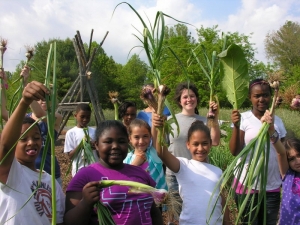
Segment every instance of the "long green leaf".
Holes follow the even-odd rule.
[[[248,63],[242,50],[238,45],[233,44],[228,47],[229,48],[218,55],[221,61],[221,73],[223,78],[222,85],[226,92],[227,97],[229,101],[233,106],[234,109],[239,109],[239,108],[247,97],[248,93],[249,78],[248,73]]]

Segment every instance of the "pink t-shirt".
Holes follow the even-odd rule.
[[[108,207],[116,224],[132,225],[148,225],[152,224],[152,219],[150,215],[150,211],[153,203],[153,197],[149,194],[136,194],[128,193],[129,187],[114,185],[110,187],[101,189],[100,194],[101,202],[107,207]],[[134,181],[146,184],[155,187],[156,184],[149,174],[142,169],[138,167],[126,164],[125,163],[123,168],[119,170],[115,170],[107,168],[98,163],[95,163],[78,171],[78,172],[71,181],[67,188],[67,192],[71,191],[80,192],[87,183],[92,181],[111,180],[123,180]],[[97,215],[94,210],[91,215],[91,219],[88,224],[98,224]]]

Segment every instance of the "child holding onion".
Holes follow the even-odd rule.
[[[262,125],[261,119],[269,107],[271,100],[271,88],[268,82],[261,79],[256,79],[249,83],[249,98],[252,104],[252,109],[241,114],[236,110],[233,111],[231,117],[233,124],[233,130],[229,145],[230,151],[234,156],[238,155],[245,145],[247,145],[252,139],[256,137]],[[253,221],[253,224],[260,224],[264,217],[264,210],[267,212],[266,217],[267,224],[276,225],[280,203],[280,187],[282,182],[280,178],[276,153],[273,146],[270,144],[270,151],[268,165],[267,183],[266,188],[267,191],[266,196],[266,209],[260,205],[259,212],[255,218],[250,212],[250,202],[251,198],[258,199],[258,190],[252,189],[248,204],[244,211],[243,222]],[[244,187],[242,183],[246,174],[249,162],[249,158],[245,161],[242,174],[238,181],[235,177],[236,193],[236,202],[238,203],[240,198],[244,197],[243,193]],[[282,121],[278,116],[275,116],[274,126],[277,132],[271,135],[271,140],[278,137],[282,142],[286,134],[286,130]]]
[[[157,208],[151,195],[142,193],[138,194],[128,194],[129,187],[125,186],[113,186],[106,188],[101,188],[101,180],[120,180],[135,181],[155,187],[155,181],[142,168],[122,163],[126,157],[128,152],[128,136],[126,127],[119,121],[114,120],[101,122],[97,127],[96,136],[96,141],[95,145],[100,157],[100,161],[83,168],[74,176],[69,185],[66,192],[66,204],[65,225],[82,224],[100,224],[97,220],[97,215],[94,208],[94,204],[100,201],[108,208],[112,215],[113,219],[116,224],[132,225],[136,224],[149,224],[162,225],[163,223],[160,211]]]
[[[132,165],[139,166],[149,173],[151,177],[155,180],[157,189],[163,189],[167,190],[167,186],[166,182],[163,168],[163,164],[160,158],[159,158],[155,149],[151,142],[151,138],[152,138],[151,133],[151,128],[147,122],[139,119],[134,119],[130,124],[128,130],[130,143],[134,150],[128,153],[126,158],[125,158],[124,162]]]
[[[65,154],[66,152],[71,160],[72,158],[72,176],[74,177],[77,172],[82,168],[86,166],[88,166],[89,162],[85,157],[84,152],[78,152],[77,149],[81,142],[84,137],[85,139],[85,133],[83,129],[86,128],[89,136],[91,140],[91,145],[94,146],[95,136],[96,129],[87,125],[90,121],[91,113],[91,108],[88,104],[84,103],[81,103],[77,105],[75,115],[74,115],[76,122],[76,126],[71,129],[67,131],[65,138],[64,151]],[[93,154],[96,160],[98,157],[95,151],[96,150],[93,150]]]
[[[208,155],[212,146],[211,134],[209,128],[201,121],[195,120],[191,125],[187,133],[186,147],[191,155],[191,160],[183,157],[176,157],[168,151],[167,147],[162,147],[156,140],[155,135],[156,131],[152,128],[153,134],[153,141],[156,145],[156,148],[159,156],[170,171],[174,173],[177,179],[179,186],[179,194],[183,201],[181,214],[179,220],[179,225],[192,225],[207,224],[207,216],[213,211],[209,224],[221,225],[222,224],[227,224],[228,218],[227,219],[228,213],[226,209],[226,216],[223,221],[222,208],[222,204],[223,200],[217,198],[218,194],[212,194],[216,187],[222,174],[221,169],[208,163]],[[163,121],[157,114],[153,114],[153,127],[160,127]],[[215,208],[208,204],[211,198],[217,202]],[[219,193],[219,186],[218,189],[215,193]]]
[[[280,219],[279,224],[282,225],[300,224],[300,140],[296,138],[291,138],[285,141],[284,146],[278,139],[273,140],[273,145],[277,152],[277,156],[278,160],[280,173],[283,181],[282,186],[283,191],[282,196],[281,206],[280,213]],[[276,130],[274,125],[274,121],[268,109],[260,121],[265,122],[271,123],[269,130],[270,137]]]
[[[0,202],[0,224],[26,224],[30,225],[35,224],[51,224],[52,213],[51,208],[51,176],[47,173],[43,171],[41,180],[39,180],[40,171],[35,168],[35,161],[39,154],[42,144],[42,139],[40,130],[37,124],[33,125],[34,120],[27,117],[24,119],[26,112],[33,100],[44,100],[45,96],[49,91],[43,84],[34,81],[26,85],[24,89],[21,100],[4,127],[1,137],[0,146],[0,182]],[[62,224],[64,211],[64,195],[60,186],[56,182],[56,193],[57,219],[56,224]],[[30,131],[26,131],[26,130],[31,127]]]

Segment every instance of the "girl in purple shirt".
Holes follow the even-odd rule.
[[[284,146],[279,140],[278,142],[278,137],[272,139],[273,145],[277,151],[277,155],[280,173],[282,178],[282,196],[280,212],[280,220],[279,224],[282,225],[300,224],[300,140],[296,138],[291,138],[285,141]],[[274,128],[273,120],[268,111],[267,111],[264,116],[261,120],[271,123],[269,131],[270,136],[277,132]]]
[[[155,183],[148,173],[138,167],[123,163],[128,151],[128,136],[126,128],[120,121],[104,121],[98,125],[96,133],[96,141],[95,146],[99,153],[100,158],[99,162],[90,165],[90,166],[83,168],[74,176],[69,185],[66,192],[66,211],[64,219],[65,225],[72,224],[100,224],[97,220],[97,215],[93,207],[97,201],[101,201],[110,211],[113,219],[116,224],[133,225],[148,225],[152,224],[163,225],[162,217],[159,210],[154,203],[153,197],[149,194],[128,194],[129,187],[125,186],[113,186],[106,188],[102,188],[98,181],[105,180],[122,180],[135,181],[155,187]]]

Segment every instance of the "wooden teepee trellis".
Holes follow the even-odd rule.
[[[73,39],[73,43],[78,61],[79,65],[79,72],[78,76],[58,106],[58,110],[62,115],[62,122],[58,133],[60,133],[64,128],[69,118],[72,114],[76,107],[78,103],[83,103],[84,95],[85,91],[87,91],[91,103],[93,107],[93,110],[97,124],[105,119],[101,105],[98,98],[97,91],[94,85],[91,71],[90,71],[92,63],[94,59],[95,55],[101,47],[104,42],[108,32],[105,35],[102,41],[97,48],[95,48],[91,51],[92,40],[93,34],[93,29],[91,32],[88,52],[86,54],[84,47],[79,30]],[[88,101],[84,103],[89,103]]]

